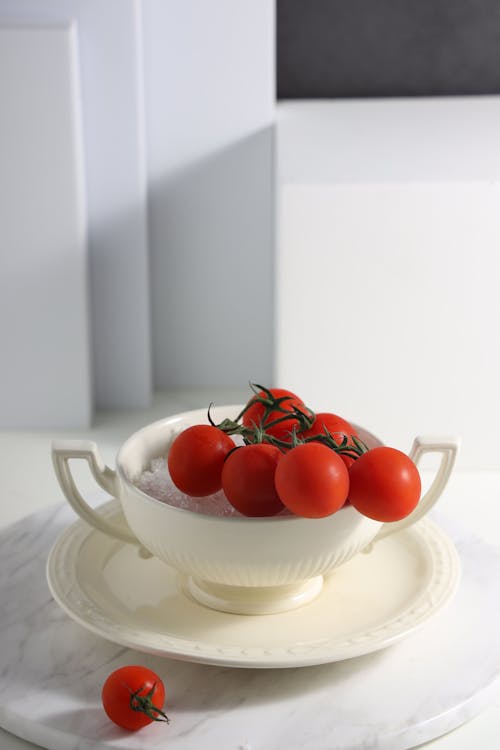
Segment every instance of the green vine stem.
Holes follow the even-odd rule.
[[[153,697],[157,683],[155,682],[146,695],[139,695],[144,689],[144,685],[137,690],[133,692],[129,689],[131,694],[130,699],[130,708],[131,710],[143,713],[149,718],[154,721],[160,721],[170,723],[170,720],[164,712],[153,704]]]
[[[250,386],[255,395],[240,412],[235,419],[226,418],[218,424],[213,421],[211,414],[212,402],[208,408],[208,422],[229,435],[241,435],[246,444],[267,443],[275,446],[283,450],[288,450],[298,445],[313,442],[320,442],[341,455],[349,456],[355,459],[367,451],[369,447],[356,436],[345,435],[341,441],[337,442],[332,434],[325,428],[323,433],[307,437],[302,437],[301,433],[311,428],[315,418],[315,413],[308,409],[307,414],[296,406],[286,409],[284,404],[292,398],[291,396],[276,397],[266,388],[258,384],[251,384]],[[264,405],[264,414],[260,424],[244,425],[241,421],[244,415],[256,402]],[[297,424],[290,433],[290,440],[278,438],[268,432],[269,428],[295,418]],[[268,421],[269,417],[272,412],[281,412],[283,416]]]
[[[316,436],[306,439],[306,442],[313,441],[320,442],[331,448],[339,454],[349,456],[356,459],[369,450],[366,444],[354,435],[345,435],[340,443],[338,443],[330,432],[325,428],[324,432]]]
[[[250,382],[249,385],[255,396],[249,400],[236,419],[237,422],[242,418],[248,409],[252,407],[255,403],[259,403],[263,405],[265,410],[263,420],[263,424],[272,412],[277,411],[290,415],[290,409],[284,408],[283,403],[291,400],[292,396],[286,396],[276,397],[269,389],[262,385]],[[261,395],[263,392],[264,396]]]

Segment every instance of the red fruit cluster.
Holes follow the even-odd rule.
[[[243,515],[254,517],[274,516],[285,508],[294,514],[309,518],[320,518],[336,512],[349,502],[362,514],[379,521],[396,521],[411,513],[419,501],[421,488],[420,477],[414,463],[403,452],[384,446],[368,450],[351,424],[341,417],[325,412],[314,414],[297,395],[285,389],[259,388],[235,420],[226,419],[220,424],[196,425],[185,430],[172,442],[168,457],[168,466],[174,484],[184,493],[198,497],[210,495],[222,488],[229,502]],[[238,434],[243,437],[244,445],[237,448],[231,436]]]

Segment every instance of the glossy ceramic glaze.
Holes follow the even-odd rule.
[[[298,607],[314,598],[321,590],[323,577],[364,549],[374,540],[414,523],[435,503],[450,473],[458,446],[455,440],[416,440],[411,454],[416,461],[423,452],[438,451],[442,454],[441,466],[431,487],[411,516],[401,522],[383,525],[360,514],[350,505],[330,516],[317,519],[281,516],[268,518],[221,517],[205,515],[174,507],[146,495],[133,482],[155,457],[167,455],[169,446],[176,435],[188,425],[207,422],[206,410],[196,410],[169,417],[147,426],[130,437],[118,452],[115,472],[101,462],[94,443],[54,443],[53,452],[55,470],[66,497],[82,518],[110,536],[137,545],[186,576],[191,594],[206,606],[226,611],[248,614],[268,614]],[[86,458],[98,483],[120,501],[129,528],[120,527],[90,508],[80,495],[68,467],[69,458]],[[213,409],[214,421],[237,414],[240,406]],[[381,443],[363,428],[358,428],[362,439],[372,446]]]
[[[264,617],[243,617],[211,611],[192,599],[184,578],[155,558],[141,559],[135,547],[107,538],[79,520],[60,535],[50,554],[47,569],[49,585],[55,598],[67,613],[85,627],[113,641],[142,650],[191,660],[236,666],[287,667],[341,660],[380,649],[402,639],[441,609],[452,597],[459,581],[460,565],[454,545],[438,527],[427,520],[381,542],[368,554],[359,555],[326,577],[322,593],[315,601],[297,611]],[[100,508],[99,515],[118,524],[125,524],[119,505],[113,501]]]

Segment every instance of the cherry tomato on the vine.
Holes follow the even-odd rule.
[[[319,518],[330,515],[339,510],[345,503],[349,488],[349,474],[343,461],[332,449],[320,443],[312,442],[296,446],[281,457],[276,470],[275,481],[278,494],[284,505],[291,511],[297,515],[309,518]]]
[[[345,436],[357,436],[357,432],[351,424],[341,417],[331,413],[317,413],[314,421],[311,427],[301,432],[299,437],[312,437],[321,434],[325,434],[325,427],[330,434],[334,436],[336,440],[341,439]]]
[[[102,704],[105,712],[114,723],[123,728],[131,731],[135,731],[155,721],[164,721],[168,723],[169,719],[162,710],[165,702],[165,690],[163,682],[157,674],[148,668],[137,665],[123,666],[111,673],[106,680],[102,689]]]
[[[215,426],[207,425],[196,425],[186,429],[175,438],[168,453],[168,467],[172,480],[178,489],[188,495],[195,497],[207,496],[220,490],[222,485],[222,469],[226,456],[235,446],[234,441],[226,434]]]
[[[354,447],[354,443],[352,439],[353,435],[357,437],[357,432],[352,425],[341,417],[331,413],[317,413],[313,424],[310,428],[300,432],[300,438],[309,438],[324,434],[326,429],[337,443],[341,443],[344,437],[348,437],[348,446]],[[356,458],[343,454],[339,454],[348,469]]]
[[[270,412],[264,421],[266,425],[276,420],[284,418],[282,422],[265,429],[267,433],[279,439],[288,440],[293,429],[299,427],[299,422],[295,417],[286,418],[286,414],[276,408]],[[250,404],[243,416],[242,421],[246,427],[261,426],[265,417],[266,407],[255,398],[266,398],[265,391],[261,391],[247,403]],[[280,407],[286,411],[292,412],[295,407],[308,414],[309,412],[302,400],[292,392],[281,388],[270,388],[269,390],[273,397],[277,399],[285,397],[287,398],[281,402]]]
[[[381,446],[372,449],[362,455],[354,462],[349,471],[350,482],[349,499],[352,505],[361,513],[377,521],[386,522],[398,521],[410,514],[419,502],[421,490],[421,479],[416,465],[406,454],[396,449],[385,446]]]
[[[277,515],[284,507],[276,491],[274,481],[276,468],[282,455],[277,447],[266,444],[254,444],[241,447],[235,450],[225,461],[222,473],[222,488],[229,502],[243,515],[256,517]]]

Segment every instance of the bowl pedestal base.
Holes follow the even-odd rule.
[[[236,614],[251,615],[258,615],[275,614],[295,609],[313,600],[321,591],[323,584],[323,576],[317,576],[307,580],[285,585],[265,587],[249,586],[234,586],[214,583],[195,578],[189,577],[186,582],[186,590],[198,603],[215,610]]]

